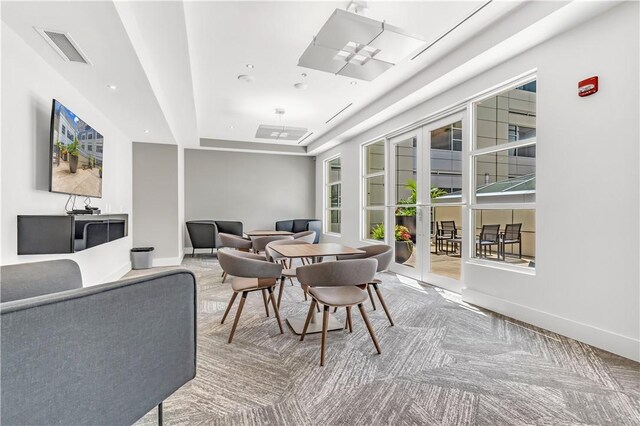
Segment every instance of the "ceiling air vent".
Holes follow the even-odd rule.
[[[295,127],[283,126],[264,125],[260,125],[257,130],[255,137],[258,138],[276,140],[281,140],[296,141],[298,140],[307,133],[308,129]]]
[[[46,30],[35,28],[40,34],[49,44],[65,61],[72,62],[91,64],[86,55],[84,55],[77,44],[68,33]]]

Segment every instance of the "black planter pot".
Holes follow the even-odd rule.
[[[413,249],[413,244],[408,242],[402,241],[395,241],[395,262],[401,264],[407,261],[411,256]]]
[[[400,226],[405,226],[409,231],[411,235],[411,239],[414,244],[416,243],[416,216],[396,216],[396,224]]]
[[[69,169],[71,173],[76,173],[78,164],[78,157],[79,156],[69,155]]]

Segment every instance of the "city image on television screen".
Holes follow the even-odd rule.
[[[51,146],[50,191],[98,198],[102,197],[103,155],[103,136],[55,99],[53,103],[51,123]]]

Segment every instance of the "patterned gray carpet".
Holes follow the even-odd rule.
[[[353,313],[354,332],[334,331],[328,334],[326,367],[319,367],[320,334],[309,335],[302,343],[285,323],[285,334],[280,335],[273,314],[267,319],[260,293],[249,294],[233,343],[227,344],[235,307],[223,326],[220,321],[231,294],[230,283],[221,284],[219,265],[213,257],[203,255],[185,259],[183,265],[198,276],[198,376],[164,402],[164,420],[166,424],[275,425],[409,425],[640,425],[640,364],[625,359],[581,343],[462,303],[458,296],[433,287],[421,286],[391,274],[384,275],[383,291],[397,326],[391,327],[379,305],[377,311],[367,310],[382,349],[382,355],[377,355],[358,311]],[[282,317],[305,314],[308,307],[298,286],[286,285],[281,309]],[[157,424],[155,409],[140,420],[137,425]],[[334,315],[343,322],[345,314],[343,310]]]

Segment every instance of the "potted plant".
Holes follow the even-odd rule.
[[[94,169],[93,168],[95,164],[95,157],[92,155],[90,155],[89,159],[89,163],[88,165],[90,169]]]
[[[101,166],[100,165],[98,169],[99,173],[99,177],[102,178],[102,175],[103,167]]]
[[[412,236],[407,227],[400,225],[395,225],[394,233],[395,241],[395,259],[396,263],[404,263],[410,258],[413,251],[414,244],[412,240]],[[371,237],[375,240],[384,240],[385,233],[383,224],[377,224],[371,231]]]
[[[78,141],[75,137],[73,143],[67,146],[69,157],[69,169],[71,173],[76,173],[78,164],[78,158],[79,154],[78,145]]]
[[[62,159],[63,161],[67,161],[67,154],[68,156],[67,146],[63,144],[61,144],[61,151]]]

